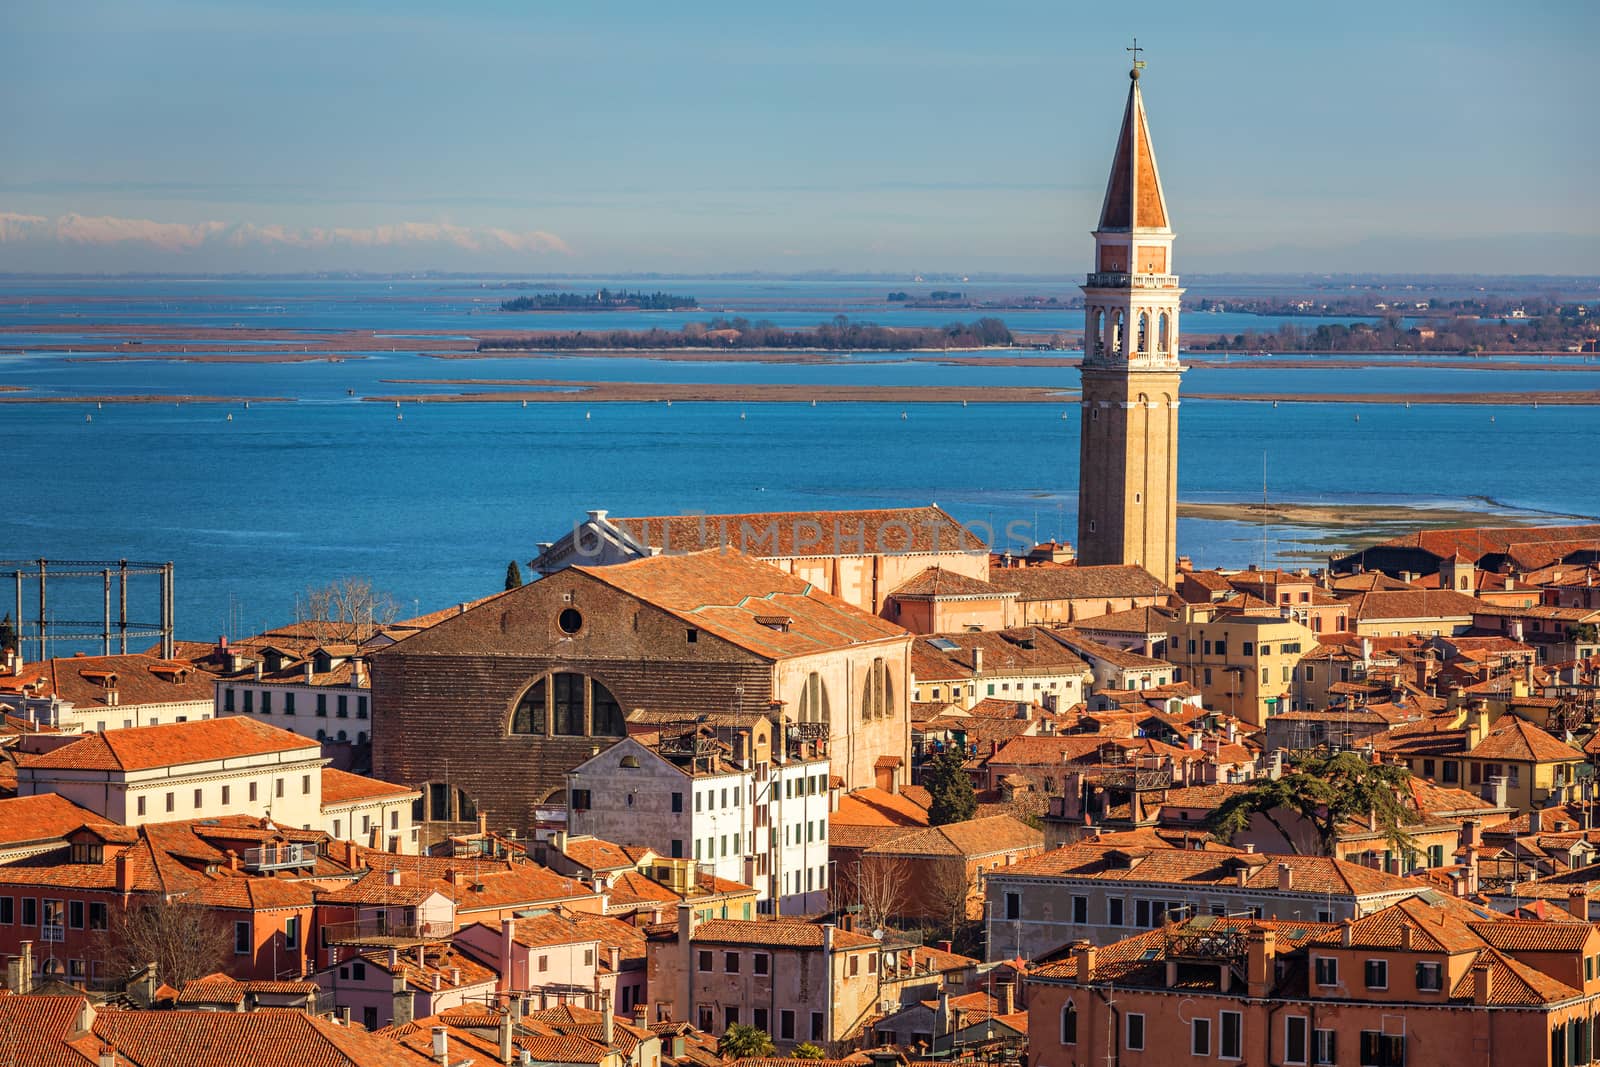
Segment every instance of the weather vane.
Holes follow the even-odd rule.
[[[1139,55],[1144,49],[1137,45],[1137,38],[1133,37],[1133,46],[1124,50],[1133,54],[1133,65],[1132,76],[1138,78],[1138,72],[1146,66],[1145,62],[1139,59]]]

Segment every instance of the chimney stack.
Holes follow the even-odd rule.
[[[1492,973],[1489,965],[1480,963],[1474,966],[1472,971],[1473,981],[1473,1004],[1478,1005],[1486,1005],[1490,1003],[1492,992]]]
[[[1270,991],[1275,972],[1275,932],[1272,928],[1257,924],[1249,932],[1247,939],[1247,995],[1252,998],[1265,998]]]
[[[983,673],[984,652],[982,646],[974,646],[973,650],[973,670],[975,675]]]
[[[1287,862],[1281,862],[1277,865],[1278,883],[1279,892],[1290,892],[1293,887],[1293,870]]]
[[[431,1036],[431,1044],[432,1058],[443,1067],[448,1067],[449,1044],[448,1029],[443,1026],[432,1027]]]
[[[512,1042],[514,1027],[513,1015],[508,1004],[506,1009],[502,1012],[498,1026],[499,1062],[503,1064],[512,1064]]]
[[[414,1017],[414,1004],[407,981],[403,973],[397,971],[392,977],[392,1025],[398,1026],[411,1022]]]
[[[1587,890],[1583,887],[1575,887],[1569,890],[1567,908],[1570,913],[1578,919],[1586,922],[1589,920]]]
[[[1072,950],[1076,965],[1076,978],[1081,984],[1092,980],[1096,964],[1097,948],[1087,940],[1079,940],[1073,943]]]
[[[600,994],[602,1018],[602,1039],[608,1050],[615,1046],[615,1016],[610,990],[603,990]]]

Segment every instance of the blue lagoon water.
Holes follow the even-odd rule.
[[[592,507],[620,514],[866,507],[938,503],[960,519],[990,528],[1001,547],[1074,536],[1079,430],[1076,371],[1055,367],[955,366],[872,355],[829,364],[693,363],[634,358],[431,359],[418,341],[384,335],[365,359],[285,364],[77,362],[58,354],[0,354],[0,383],[55,397],[150,393],[294,398],[291,404],[0,404],[5,509],[0,514],[0,558],[171,559],[177,563],[178,625],[185,636],[252,631],[292,616],[296,593],[344,575],[363,575],[394,595],[406,612],[431,609],[498,589],[507,559],[527,560]],[[1281,404],[1188,400],[1183,408],[1179,482],[1184,500],[1227,502],[1260,499],[1264,458],[1269,495],[1279,501],[1460,505],[1485,496],[1508,508],[1568,514],[1600,513],[1600,408],[1318,403]],[[0,324],[135,322],[268,325],[381,332],[501,328],[506,317],[464,309],[473,291],[412,282],[405,301],[387,301],[371,282],[195,283],[0,283],[0,295],[29,301],[0,306]],[[369,403],[361,395],[470,388],[390,384],[392,379],[447,378],[1061,387],[1061,402],[1022,405],[948,404],[611,404]],[[1600,389],[1600,366],[1563,371],[1473,369],[1466,360],[1460,370],[1394,366],[1367,369],[1195,366],[1184,385],[1192,393],[1447,392]],[[1306,559],[1313,531],[1184,519],[1179,546],[1203,565]],[[727,294],[758,305],[762,294]],[[781,312],[817,321],[814,310]]]

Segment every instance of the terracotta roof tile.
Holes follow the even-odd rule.
[[[227,716],[219,718],[107,731],[89,735],[47,753],[21,756],[22,767],[44,769],[146,770],[167,766],[281,752],[307,750],[308,759],[321,756],[319,743],[244,716]]]
[[[923,569],[891,592],[891,596],[901,599],[1012,598],[1018,594],[1014,591],[946,568],[936,566]]]
[[[1021,602],[1065,600],[1108,599],[1161,596],[1169,592],[1162,583],[1142,567],[1130,565],[1080,565],[1066,566],[1041,565],[1007,568],[991,572],[991,582],[999,587],[1017,590]]]
[[[610,517],[607,521],[625,531],[638,543],[676,553],[728,547],[762,558],[799,558],[836,555],[988,552],[983,541],[937,506],[916,508],[807,512],[780,512],[695,516]]]

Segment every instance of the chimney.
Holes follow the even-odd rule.
[[[998,1011],[1000,1015],[1010,1015],[1016,1012],[1016,987],[1015,982],[1004,982],[999,987],[999,998]]]
[[[621,948],[617,945],[611,945],[609,948],[609,965],[613,974],[620,974],[621,966]]]
[[[633,1010],[633,1025],[638,1028],[643,1029],[648,1029],[649,1023],[647,1006],[642,1004],[636,1004]]]
[[[679,904],[677,920],[678,928],[678,943],[681,950],[687,953],[697,925],[695,911],[691,904],[685,902]]]
[[[615,1047],[615,1017],[611,994],[609,990],[603,990],[600,994],[602,1018],[602,1039],[607,1049]]]
[[[936,1036],[946,1034],[952,1031],[951,1020],[950,998],[948,990],[941,989],[937,1002],[936,1016],[934,1021]]]
[[[1464,887],[1466,894],[1473,897],[1478,894],[1480,888],[1479,883],[1479,848],[1475,845],[1469,845],[1466,849],[1467,856],[1466,861],[1466,883]]]
[[[498,1040],[499,1062],[503,1064],[512,1064],[512,1042],[514,1027],[513,1017],[508,1004],[506,1011],[502,1012],[498,1026]]]
[[[1247,939],[1247,995],[1252,998],[1265,998],[1270,991],[1275,972],[1275,931],[1269,927],[1257,925],[1250,930]]]
[[[1078,940],[1072,944],[1073,955],[1076,963],[1076,980],[1082,984],[1092,980],[1096,964],[1097,948],[1087,940]]]
[[[1542,811],[1538,809],[1532,809],[1529,814],[1529,830],[1530,834],[1537,834],[1542,832]]]
[[[392,978],[392,1025],[398,1026],[411,1022],[414,1017],[414,1002],[410,992],[409,985],[403,973],[395,973]]]
[[[256,659],[254,666],[254,676],[257,681],[262,681],[264,674],[264,662],[260,659]]]
[[[1460,846],[1464,848],[1480,846],[1481,842],[1481,825],[1477,819],[1466,819],[1461,823]]]
[[[1197,751],[1201,750],[1203,742],[1203,735],[1201,731],[1196,730],[1190,732],[1188,738],[1188,746],[1190,750]]]
[[[1411,951],[1414,949],[1414,929],[1408,922],[1401,927],[1401,933],[1400,946],[1402,950]]]
[[[436,970],[431,973],[431,982],[432,992],[436,994],[442,990],[443,982],[443,976]]]
[[[1353,947],[1353,920],[1347,919],[1342,923],[1341,936],[1341,946],[1347,948]]]
[[[1280,892],[1290,892],[1293,887],[1293,872],[1291,866],[1285,862],[1280,862],[1277,867],[1278,881],[1278,888]]]
[[[118,1067],[116,1053],[114,1049],[108,1046],[101,1046],[98,1052],[97,1059],[97,1067]]]
[[[448,1067],[449,1041],[447,1028],[443,1026],[434,1026],[431,1032],[431,1044],[432,1058],[443,1067]]]
[[[1567,909],[1574,916],[1580,920],[1587,922],[1589,920],[1587,890],[1582,887],[1573,887],[1568,894]]]
[[[1503,776],[1496,776],[1486,779],[1483,789],[1483,798],[1498,808],[1507,808],[1507,778]]]
[[[398,948],[390,946],[387,953],[388,957],[387,966],[392,972],[399,967],[400,956]]]
[[[123,848],[117,853],[114,864],[115,870],[115,882],[117,890],[125,895],[133,890],[133,874],[129,867],[128,854],[131,849]]]
[[[501,918],[501,980],[496,988],[499,992],[506,993],[515,988],[510,979],[510,948],[517,939],[517,920],[513,918]]]
[[[397,887],[401,885],[401,870],[397,867],[392,867],[387,871],[386,876],[387,885],[393,887]]]
[[[1492,991],[1492,973],[1490,967],[1486,964],[1481,963],[1475,965],[1472,970],[1473,982],[1473,1004],[1478,1005],[1486,1005],[1490,1003]]]
[[[459,987],[461,983],[461,971],[458,965],[450,968],[450,982],[453,987]]]
[[[974,646],[973,650],[973,671],[975,675],[983,673],[983,650],[981,646]]]

